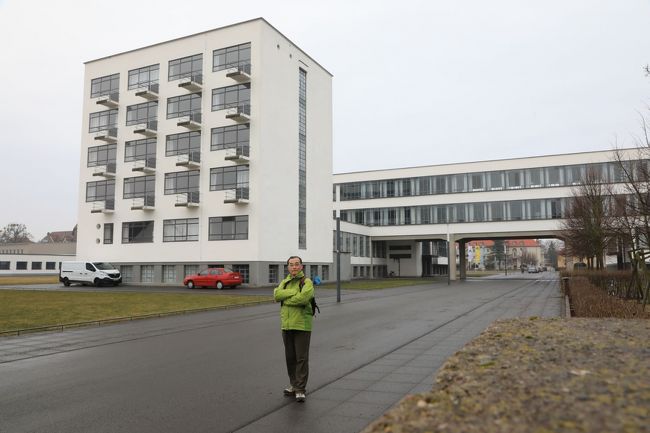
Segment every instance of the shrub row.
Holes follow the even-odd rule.
[[[568,284],[564,286],[565,292],[569,297],[572,315],[576,317],[611,318],[643,318],[650,319],[650,308],[644,308],[644,305],[637,300],[623,299],[616,296],[611,287],[609,280],[603,282],[603,277],[599,275],[594,276],[593,279],[597,284],[592,283],[592,278],[585,273],[581,272],[579,276],[575,272],[569,277]],[[614,279],[614,281],[624,282],[625,278],[621,273],[619,280]],[[607,273],[610,276],[617,273]]]

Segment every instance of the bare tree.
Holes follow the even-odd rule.
[[[14,223],[10,223],[2,229],[0,229],[0,243],[13,243],[30,242],[32,237],[32,236],[27,230],[26,226],[23,224]]]
[[[604,254],[612,238],[615,237],[613,216],[610,211],[611,192],[604,182],[603,175],[595,170],[589,170],[582,184],[573,190],[573,195],[570,199],[562,229],[566,247],[571,255],[587,259],[588,268],[604,269]]]

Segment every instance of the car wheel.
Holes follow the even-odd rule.
[[[194,289],[195,287],[194,283],[191,280],[187,282],[187,288],[190,289]]]
[[[224,286],[222,282],[221,281],[217,281],[216,286],[216,288],[220,290],[224,288]]]
[[[64,278],[63,281],[64,286],[69,287],[71,284],[68,278]]]

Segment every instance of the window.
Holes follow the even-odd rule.
[[[244,283],[249,283],[249,265],[247,264],[234,264],[233,263],[232,268],[234,272],[239,272],[241,275],[243,284]]]
[[[159,81],[159,64],[156,64],[145,67],[131,70],[128,73],[128,89],[130,90],[138,88],[148,87],[153,84],[157,84]]]
[[[209,240],[241,240],[248,239],[248,218],[247,214],[242,216],[224,217],[211,217],[209,220]]]
[[[445,176],[436,176],[434,179],[434,194],[443,194],[447,193],[447,177]]]
[[[141,282],[148,283],[153,283],[154,281],[154,266],[152,265],[141,265],[140,270],[141,268]]]
[[[242,44],[221,49],[215,50],[213,52],[213,72],[236,67],[242,67],[246,72],[250,73],[251,47],[250,42],[248,43]]]
[[[310,265],[309,268],[309,274],[310,278],[313,278],[318,275],[318,265]]]
[[[249,166],[245,165],[236,166],[216,168],[212,168],[210,172],[210,190],[213,191],[232,189],[239,187],[247,187],[249,182]]]
[[[121,265],[120,267],[120,271],[124,283],[132,282],[134,281],[133,274],[133,266],[131,265]]]
[[[530,200],[529,203],[530,211],[528,217],[530,219],[540,219],[544,218],[542,203],[542,200]]]
[[[197,54],[195,55],[181,58],[169,61],[168,70],[168,81],[178,80],[182,78],[195,76],[202,74],[202,54]]]
[[[27,270],[27,263],[29,262],[23,261],[17,261],[16,264],[16,270]]]
[[[508,202],[509,212],[509,220],[522,220],[523,218],[523,202],[521,201],[511,201],[513,202]]]
[[[118,93],[119,93],[119,73],[114,74],[102,77],[91,80],[91,98]]]
[[[201,145],[201,133],[198,131],[191,131],[193,132],[188,132],[170,135],[166,136],[166,156],[171,156],[175,155],[188,154],[192,151],[200,151]]]
[[[106,145],[90,147],[88,149],[87,167],[90,167],[106,165],[110,163],[115,163],[116,159],[116,144],[110,144]]]
[[[157,120],[158,101],[153,101],[129,106],[127,108],[126,126],[150,122]]]
[[[490,209],[490,221],[500,221],[504,220],[505,216],[504,209],[504,203],[502,202],[493,202],[488,204]]]
[[[153,242],[153,233],[154,221],[140,221],[136,222],[124,222],[122,225],[122,243],[140,243]]]
[[[198,274],[199,270],[199,266],[197,265],[185,265],[184,268],[184,276],[193,275],[194,275]]]
[[[10,270],[10,262],[8,261],[0,261],[0,270]]]
[[[504,185],[503,178],[503,172],[497,171],[499,172],[490,172],[489,175],[489,189],[492,190],[499,190],[503,189]]]
[[[125,144],[125,156],[124,161],[127,162],[151,159],[156,157],[156,138],[149,138],[140,140],[128,141]]]
[[[163,265],[162,268],[162,278],[164,283],[173,283],[177,282],[176,275],[176,266],[174,265]]]
[[[163,220],[163,242],[197,241],[199,240],[199,218],[192,218],[190,219],[181,219]]]
[[[212,94],[212,111],[222,110],[223,109],[237,107],[250,104],[250,83],[242,84],[213,89]]]
[[[547,186],[559,186],[563,184],[563,180],[561,175],[561,171],[560,167],[545,167],[546,175]]]
[[[113,109],[94,113],[90,113],[89,118],[89,132],[95,132],[116,128],[117,124],[118,109]]]
[[[46,270],[56,270],[56,262],[46,262]]]
[[[446,223],[447,221],[447,210],[446,206],[442,205],[441,206],[437,206],[435,207],[436,211],[436,222],[439,223]]]
[[[191,115],[197,113],[201,113],[201,93],[195,93],[191,94],[167,98],[167,119],[176,118]]]
[[[322,265],[322,280],[325,281],[329,280],[329,265]]]
[[[249,124],[242,124],[240,125],[236,125],[217,128],[213,128],[211,132],[211,150],[219,150],[231,148],[238,148],[248,150],[250,139],[250,128]]]
[[[279,265],[269,265],[269,269],[268,280],[269,283],[277,283],[278,279]]]
[[[507,186],[508,189],[519,189],[523,188],[524,184],[523,179],[523,172],[520,170],[514,170],[506,172]]]
[[[583,177],[583,166],[569,166],[565,167],[566,185],[579,185],[582,181]]]
[[[86,183],[86,202],[103,201],[109,199],[114,199],[115,195],[115,180],[104,180],[102,181],[95,181]]]
[[[103,239],[103,243],[106,244],[113,244],[113,230],[114,224],[112,223],[105,223],[104,226]]]
[[[452,187],[452,192],[456,193],[463,192],[467,191],[465,183],[466,182],[466,178],[465,174],[454,174],[456,175],[451,175]]]
[[[535,168],[526,170],[527,179],[526,186],[530,188],[536,188],[544,186],[543,177],[543,168]]]
[[[481,191],[485,190],[485,178],[484,173],[473,173],[469,175],[469,179],[471,183],[470,188],[471,191]]]
[[[298,196],[298,249],[307,249],[306,228],[307,213],[306,206],[307,199],[306,194],[307,187],[306,160],[307,147],[306,130],[307,86],[307,72],[303,69],[299,67],[298,106]]]
[[[560,199],[549,199],[548,202],[549,210],[550,218],[555,219],[559,219],[563,218],[562,204],[562,200]]]
[[[164,191],[165,195],[199,191],[199,178],[200,170],[192,170],[188,171],[167,173],[165,175]]]
[[[485,217],[485,204],[483,203],[476,203],[469,205],[472,213],[470,221],[477,222],[481,222],[486,220]]]
[[[138,198],[153,195],[155,194],[155,175],[149,175],[147,176],[141,176],[124,179],[123,199],[134,198]]]

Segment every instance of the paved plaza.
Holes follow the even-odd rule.
[[[315,318],[307,402],[300,405],[281,395],[286,381],[277,305],[267,304],[244,309],[208,312],[89,328],[0,339],[0,432],[103,432],[126,431],[151,432],[358,432],[407,394],[430,390],[436,371],[449,355],[462,347],[495,320],[514,317],[560,317],[563,303],[556,274],[544,273],[533,279],[481,279],[372,291],[343,292],[343,303],[336,304],[334,290],[321,290],[318,295],[322,313]]]

